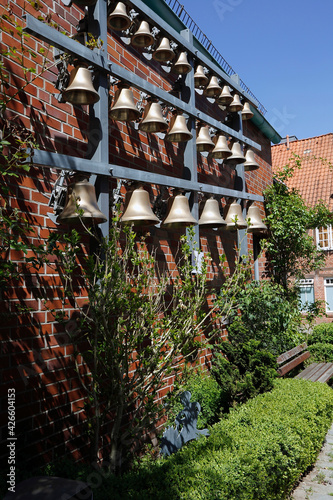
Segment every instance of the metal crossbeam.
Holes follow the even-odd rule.
[[[34,165],[42,165],[64,170],[90,173],[124,179],[182,189],[186,191],[200,191],[204,193],[229,197],[263,202],[264,198],[262,196],[218,186],[199,182],[155,173],[147,171],[143,171],[114,164],[110,164],[97,161],[79,158],[41,150],[34,150],[33,161]]]

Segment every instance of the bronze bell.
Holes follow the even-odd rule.
[[[160,222],[157,217],[153,212],[150,205],[149,197],[149,193],[141,186],[131,191],[127,192],[125,196],[125,209],[123,214],[120,220],[121,223],[125,225],[133,224],[135,226],[142,226],[155,225]]]
[[[238,229],[243,229],[247,228],[247,224],[244,218],[242,213],[242,209],[240,204],[236,202],[232,202],[230,206],[227,215],[225,219],[226,224],[225,229],[230,231],[234,231]]]
[[[206,126],[201,126],[197,131],[196,145],[198,153],[199,152],[209,152],[213,150],[215,145],[210,136],[208,127]]]
[[[175,55],[173,50],[171,49],[169,40],[165,37],[163,37],[159,45],[155,51],[153,52],[152,57],[155,60],[159,62],[163,62],[170,61],[174,58]]]
[[[85,224],[93,223],[95,224],[99,224],[107,221],[107,218],[99,209],[96,198],[95,188],[87,179],[83,179],[77,182],[74,182],[68,186],[67,193],[66,204],[64,209],[57,218],[57,221],[64,223],[75,224],[81,221]],[[82,211],[82,214],[78,213]]]
[[[249,148],[246,152],[245,156],[246,160],[244,164],[244,170],[247,171],[251,171],[255,170],[259,168],[259,164],[255,161],[254,151],[250,149]]]
[[[231,149],[232,155],[222,161],[229,166],[233,166],[232,167],[245,162],[246,160],[242,152],[240,143],[238,142],[234,142]]]
[[[204,70],[202,65],[198,65],[195,72],[194,77],[194,84],[195,88],[201,88],[208,84],[208,77],[205,75]]]
[[[152,45],[154,41],[154,38],[150,30],[150,29],[149,25],[147,21],[142,21],[138,29],[133,35],[131,39],[131,44],[134,46],[144,48],[144,47],[148,47]]]
[[[162,110],[160,104],[157,102],[151,102],[146,105],[141,123],[139,125],[139,130],[146,132],[155,133],[164,132],[168,129],[168,125],[164,118],[162,114]]]
[[[248,210],[247,214],[246,221],[248,225],[248,233],[262,233],[266,231],[267,231],[267,227],[263,222],[260,213],[260,208],[254,205],[251,205]]]
[[[220,105],[224,106],[228,106],[233,100],[233,97],[230,92],[229,87],[230,86],[224,85],[222,91],[220,94],[217,99],[217,103]]]
[[[203,94],[207,97],[212,98],[217,98],[221,93],[222,89],[219,84],[216,76],[212,76],[207,86],[204,90]]]
[[[114,98],[114,104],[111,108],[109,112],[110,117],[115,120],[128,122],[129,121],[134,121],[138,119],[140,115],[140,112],[134,103],[134,99],[132,90],[126,87],[121,87],[117,89]]]
[[[73,104],[85,105],[89,105],[98,102],[100,98],[98,93],[95,89],[92,82],[92,76],[90,70],[82,65],[78,65],[71,71],[70,76],[69,83],[67,89],[63,93],[63,98],[64,100]]]
[[[123,31],[129,28],[132,23],[131,19],[127,12],[126,5],[122,2],[118,2],[115,7],[113,11],[109,10],[107,20],[107,24],[109,28],[117,31]]]
[[[165,137],[165,140],[176,143],[189,141],[193,136],[188,130],[185,118],[182,114],[173,115],[170,124],[169,131]]]
[[[214,144],[215,142],[215,146],[211,153],[211,157],[215,159],[223,159],[223,160],[231,156],[233,154],[232,153],[228,146],[227,139],[225,136],[220,134],[221,135],[215,136],[213,139]]]
[[[242,111],[241,109],[241,114],[242,120],[247,120],[251,119],[254,115],[252,111],[251,110],[249,102],[245,102]]]
[[[242,110],[243,109],[243,105],[241,104],[239,95],[235,93],[232,101],[229,105],[228,108],[229,111],[234,112],[238,112]]]
[[[172,68],[173,71],[179,74],[187,74],[192,70],[192,66],[191,65],[188,61],[186,52],[181,52],[177,60],[174,64]]]
[[[207,199],[204,206],[201,216],[199,220],[199,226],[203,227],[212,228],[216,228],[221,227],[226,225],[225,221],[220,214],[219,205],[218,201],[214,197],[210,197],[212,198]]]
[[[180,193],[176,194],[168,199],[168,204],[167,215],[163,222],[162,221],[161,227],[168,228],[178,228],[185,227],[197,224],[197,222],[190,212],[189,204],[188,200],[186,196]]]

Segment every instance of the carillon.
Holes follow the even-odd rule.
[[[219,135],[214,137],[213,141],[215,144],[215,146],[211,153],[211,157],[215,159],[220,159],[224,160],[232,155],[231,149],[230,151],[227,141],[227,139],[224,135],[220,134]]]
[[[226,224],[225,228],[230,231],[234,231],[238,229],[245,229],[247,228],[247,224],[243,216],[242,212],[242,208],[240,204],[234,201],[229,207],[227,215],[225,219]]]
[[[107,221],[107,217],[101,212],[97,204],[95,188],[86,178],[81,179],[68,185],[66,202],[64,210],[61,212],[57,218],[57,222],[72,224],[77,224],[82,220],[83,223],[88,225],[92,223],[99,224]]]
[[[123,31],[127,29],[131,26],[132,22],[130,17],[127,12],[126,5],[122,2],[118,2],[116,6],[112,12],[111,7],[108,12],[107,24],[109,28],[118,31]]]
[[[194,82],[195,88],[201,88],[208,84],[208,77],[205,75],[204,70],[202,65],[198,65],[196,69],[196,71],[194,75]]]
[[[177,60],[172,67],[172,70],[176,73],[181,74],[179,75],[187,74],[191,72],[192,68],[191,64],[188,62],[187,53],[185,52],[181,52]]]
[[[222,90],[218,82],[218,80],[216,76],[212,76],[207,86],[204,90],[203,94],[207,97],[212,98],[217,98],[221,94]]]
[[[119,87],[116,91],[114,99],[114,105],[110,109],[109,114],[111,118],[115,120],[128,122],[129,121],[134,121],[138,119],[140,115],[140,111],[135,104],[132,90],[126,87]]]
[[[173,116],[170,122],[170,126],[169,131],[165,137],[165,140],[176,143],[186,142],[193,138],[193,137],[189,130],[188,130],[185,117],[181,114],[173,115]]]
[[[201,216],[198,223],[202,227],[213,228],[217,228],[225,226],[226,222],[221,215],[219,208],[219,203],[214,197],[210,197],[212,198],[207,199],[204,206]]]
[[[247,120],[251,119],[254,115],[252,111],[251,112],[250,104],[247,102],[245,102],[243,106],[243,110],[242,108],[241,113],[242,120]]]
[[[239,95],[238,94],[234,94],[232,102],[228,105],[228,110],[232,112],[238,112],[242,110],[243,109],[243,105],[241,104]]]
[[[246,152],[245,156],[246,160],[244,164],[244,170],[247,171],[251,171],[255,170],[259,168],[259,164],[257,163],[255,159],[254,152],[252,149],[248,149]]]
[[[192,215],[190,211],[188,199],[185,195],[176,192],[173,196],[168,199],[168,204],[167,215],[163,222],[162,221],[161,227],[175,229],[189,226],[194,225],[198,223]]]
[[[151,32],[149,25],[147,21],[142,21],[138,29],[133,35],[131,38],[131,43],[132,45],[137,47],[142,48],[148,47],[152,45],[154,41],[154,38]]]
[[[125,209],[123,215],[120,220],[121,223],[125,225],[133,224],[135,226],[144,226],[155,225],[160,222],[157,216],[154,214],[150,205],[149,197],[149,193],[142,187],[144,186],[140,186],[134,190],[126,193],[125,200]]]
[[[145,132],[156,133],[164,132],[168,129],[168,125],[163,116],[161,107],[158,102],[149,102],[146,106],[144,111],[143,118],[139,125],[138,129]]]
[[[233,101],[233,97],[228,86],[226,85],[224,86],[223,87],[222,91],[220,94],[217,98],[217,103],[220,105],[224,106],[228,106]]]
[[[92,76],[91,72],[88,68],[83,65],[77,65],[71,72],[68,86],[62,95],[63,99],[67,102],[77,105],[87,105],[94,104],[99,101],[100,98],[98,93],[95,89],[92,82]]]
[[[263,222],[260,213],[260,208],[254,205],[251,205],[248,210],[247,214],[246,221],[248,225],[248,230],[247,228],[248,233],[252,233],[257,234],[263,233],[267,231],[267,227]]]
[[[170,45],[168,38],[164,37],[163,37],[159,45],[155,51],[153,52],[152,57],[155,60],[159,62],[165,62],[170,61],[174,58],[175,54]]]
[[[233,167],[246,161],[246,159],[243,154],[242,151],[240,143],[236,141],[236,142],[233,143],[231,150],[232,155],[222,161],[226,164]]]
[[[213,150],[215,146],[210,136],[208,127],[206,126],[200,126],[197,131],[196,145],[198,153],[199,152],[209,152]]]

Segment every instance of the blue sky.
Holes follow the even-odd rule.
[[[301,139],[333,132],[333,2],[329,0],[320,0],[316,2],[307,0],[199,0],[180,0],[186,10],[227,61],[266,108],[267,112],[266,117],[282,137],[294,135]]]

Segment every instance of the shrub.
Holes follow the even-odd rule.
[[[273,392],[263,394],[232,411],[228,417],[212,427],[210,436],[190,443],[177,453],[164,460],[152,461],[142,464],[137,471],[129,473],[121,478],[121,491],[109,491],[109,496],[104,498],[138,499],[142,500],[156,498],[160,500],[181,499],[209,500],[213,499],[230,500],[259,500],[263,499],[278,500],[285,499],[300,476],[314,462],[321,447],[326,433],[332,421],[333,403],[333,392],[326,384],[314,383],[302,380],[277,380]]]
[[[100,470],[75,463],[75,468],[59,461],[59,470],[54,467],[49,468],[49,474],[67,477],[78,478],[91,484],[95,500],[150,500],[154,498],[161,500],[267,500],[287,500],[288,495],[299,478],[315,461],[333,417],[333,390],[324,384],[295,379],[277,379],[273,390],[257,397],[234,410],[226,417],[210,428],[210,436],[189,443],[177,453],[165,459],[153,460],[148,454],[135,470],[121,476],[112,475]]]
[[[313,329],[313,333],[309,336],[308,341],[308,345],[311,345],[316,343],[333,344],[333,323],[321,323],[323,324],[316,325]]]
[[[261,348],[270,352],[276,356],[300,343],[302,339],[299,332],[300,316],[297,303],[287,299],[281,286],[268,281],[252,282],[246,284],[239,293],[238,299],[240,316],[234,316],[231,320],[231,325],[228,329],[229,338],[232,338],[239,343],[244,342],[254,339],[260,342]]]
[[[311,362],[317,362],[321,363],[328,362],[333,362],[333,344],[318,342],[308,346],[308,348],[311,353]]]
[[[211,425],[217,421],[219,417],[219,411],[221,404],[221,389],[214,377],[209,374],[209,372],[203,372],[202,369],[199,369],[191,375],[190,375],[184,386],[182,386],[177,398],[168,412],[168,417],[169,423],[173,424],[176,416],[183,408],[179,398],[180,393],[188,390],[191,394],[191,402],[200,402],[201,410],[199,415],[197,427],[200,429],[207,427],[207,425]]]
[[[273,387],[273,382],[277,375],[276,370],[276,359],[272,354],[260,348],[260,342],[256,340],[252,340],[239,344],[232,340],[215,346],[212,369],[212,374],[218,383],[221,389],[221,407],[224,412],[228,411],[230,407],[234,406],[239,403],[243,403],[249,399],[261,393],[271,390]]]

